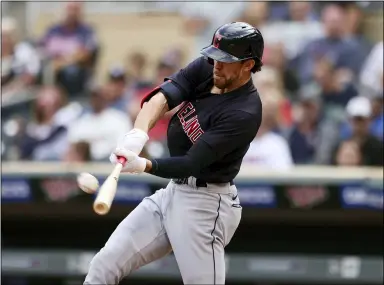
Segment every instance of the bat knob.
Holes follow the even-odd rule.
[[[127,159],[125,157],[121,156],[117,156],[117,159],[120,164],[124,165],[126,163]]]
[[[95,203],[93,208],[96,213],[100,215],[106,215],[109,211],[110,210],[108,205],[104,203]]]

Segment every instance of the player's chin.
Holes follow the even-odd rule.
[[[225,78],[217,77],[215,75],[214,80],[214,86],[220,89],[224,89],[226,85],[226,81]]]

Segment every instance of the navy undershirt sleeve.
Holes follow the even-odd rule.
[[[166,178],[185,178],[191,176],[198,176],[201,170],[214,162],[216,156],[215,153],[208,144],[201,140],[199,140],[193,145],[186,155],[182,156],[166,158],[158,159],[152,159],[152,168],[149,173],[156,176]]]

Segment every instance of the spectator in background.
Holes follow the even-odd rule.
[[[178,47],[171,47],[162,57],[161,61],[169,66],[170,66],[176,71],[183,67],[183,63],[185,58],[185,54],[183,50]]]
[[[130,83],[123,67],[115,66],[109,70],[108,76],[108,80],[103,94],[106,98],[109,107],[116,109],[125,113],[127,112],[128,105],[130,100],[131,100],[132,94],[129,90],[128,84]]]
[[[140,52],[134,52],[128,56],[127,67],[127,72],[129,75],[131,82],[131,87],[134,93],[135,92],[139,92],[143,89],[146,89],[150,87],[152,83],[148,80],[145,80],[145,70],[147,66],[147,60],[145,54],[144,54]]]
[[[279,107],[279,98],[281,98],[281,94],[271,93],[262,98],[263,107],[262,122],[256,137],[251,143],[249,148],[243,160],[243,163],[255,165],[277,170],[282,170],[290,168],[293,164],[291,155],[288,144],[284,137],[273,131],[279,128],[279,124],[277,116]]]
[[[173,74],[177,71],[178,67],[173,61],[168,61],[167,58],[162,58],[159,62],[157,66],[157,69],[154,81],[154,85],[157,86],[163,83],[165,78]]]
[[[323,57],[314,61],[314,68],[312,72],[315,82],[321,87],[322,93],[322,99],[324,103],[324,107],[335,106],[344,108],[349,100],[357,95],[356,87],[353,81],[353,76],[348,69],[340,68],[338,69],[330,60],[325,57]]]
[[[336,160],[335,164],[339,166],[349,166],[349,167],[361,165],[362,161],[361,152],[359,146],[355,141],[351,140],[347,140],[347,141],[342,142],[336,154]]]
[[[75,96],[85,91],[89,80],[92,74],[97,54],[98,46],[96,39],[95,33],[91,27],[83,22],[83,4],[80,2],[67,2],[65,6],[65,13],[63,21],[50,28],[42,39],[42,45],[45,55],[52,60],[52,64],[57,82],[65,89],[70,96]]]
[[[35,84],[41,70],[41,61],[39,55],[33,45],[24,41],[18,41],[17,30],[17,23],[13,18],[7,17],[3,17],[1,24],[1,76],[2,96],[11,95],[18,91]]]
[[[372,47],[370,42],[368,41],[363,33],[363,26],[364,12],[359,3],[351,1],[347,1],[338,3],[344,8],[346,15],[346,20],[345,24],[346,32],[346,36],[353,45],[357,45],[358,48],[362,50],[364,55],[368,55]]]
[[[244,8],[242,13],[239,18],[240,21],[243,21],[250,24],[251,25],[260,29],[267,23],[269,15],[269,3],[265,1],[255,1],[253,2],[247,2],[245,7]],[[264,37],[264,33],[262,33],[263,35]]]
[[[303,1],[278,1],[274,2],[270,2],[270,14],[269,21],[275,22],[276,21],[317,21],[319,17],[317,12],[317,8],[313,2]]]
[[[329,164],[331,160],[331,153],[338,139],[338,132],[334,125],[324,119],[324,115],[322,112],[322,104],[320,91],[316,85],[309,85],[303,87],[300,91],[299,100],[295,115],[295,121],[293,127],[286,132],[293,160],[295,164]]]
[[[344,69],[344,73],[349,72],[351,75],[352,81],[359,72],[361,66],[366,56],[365,52],[358,45],[353,43],[348,37],[345,25],[346,19],[346,14],[344,9],[338,5],[334,4],[329,4],[322,10],[322,20],[325,30],[325,36],[309,43],[298,57],[292,64],[296,68],[301,83],[304,84],[309,83],[313,77],[313,70],[317,61],[324,59],[331,63],[336,72],[340,69]]]
[[[128,132],[133,126],[129,117],[123,112],[110,107],[108,107],[108,102],[103,94],[106,91],[102,89],[97,89],[92,91],[90,104],[91,106],[91,110],[78,119],[75,123],[71,125],[68,131],[69,142],[73,144],[81,142],[86,142],[90,144],[90,151],[92,160],[105,160],[109,158],[110,153],[122,133]]]
[[[147,93],[157,86],[163,83],[166,77],[171,75],[177,71],[178,67],[178,63],[171,58],[171,60],[165,54],[159,61],[156,66],[156,71],[150,85],[149,84],[146,88],[142,88],[136,91],[134,95],[134,99],[132,103],[129,107],[129,112],[132,119],[135,119],[140,109],[140,103],[141,101]]]
[[[314,12],[313,7],[313,3],[306,1],[294,1],[290,2],[287,2],[288,8],[288,14],[284,19],[285,21],[298,22],[317,22],[318,20],[318,15]]]
[[[369,98],[371,102],[371,115],[370,130],[370,134],[383,141],[383,137],[384,127],[383,123],[384,119],[383,106],[383,93],[372,93],[371,91]],[[352,134],[352,126],[350,121],[346,121],[342,125],[340,129],[341,139],[347,139],[351,138]]]
[[[281,75],[276,68],[266,65],[268,66],[263,66],[263,68],[257,75],[257,76],[254,74],[252,75],[254,83],[257,88],[259,92],[261,97],[266,96],[269,90],[273,89],[274,90],[278,90],[278,94],[283,95],[284,87],[284,85],[283,80]]]
[[[291,103],[288,98],[284,97],[285,91],[282,76],[277,69],[270,66],[264,66],[261,72],[257,73],[257,76],[253,76],[253,80],[259,91],[261,98],[270,96],[270,93],[280,97],[275,99],[277,99],[279,103],[279,112],[278,110],[279,118],[279,122],[281,127],[287,127],[291,126],[292,122],[292,107]]]
[[[283,1],[272,1],[270,2],[269,3],[269,15],[268,20],[272,22],[280,21],[286,19],[289,12],[288,5],[288,3]]]
[[[20,148],[21,150],[21,159],[29,159],[41,161],[46,160],[60,160],[62,155],[66,150],[68,146],[67,135],[68,126],[78,118],[82,114],[82,109],[80,105],[76,103],[68,104],[65,92],[56,87],[42,87],[38,93],[34,106],[33,113],[35,117],[33,121],[28,123],[22,136]]]
[[[324,36],[324,29],[322,23],[319,22],[313,11],[313,3],[309,2],[288,1],[281,5],[287,6],[285,10],[286,12],[278,18],[276,18],[271,22],[267,22],[259,27],[262,33],[267,47],[271,45],[282,45],[284,54],[290,64],[291,68],[295,66],[295,58],[302,52],[306,45],[312,41],[320,38]],[[266,4],[275,6],[277,2],[272,4],[272,2],[263,2]],[[264,13],[264,8],[261,12]]]
[[[373,96],[373,98],[371,98],[372,110],[372,117],[371,130],[372,134],[378,138],[382,141],[384,141],[384,109],[383,111],[384,103],[384,93],[382,92],[380,93],[375,93],[376,96]]]
[[[361,87],[369,92],[382,93],[384,88],[383,63],[384,46],[383,41],[381,41],[375,45],[371,51],[364,64],[361,71],[360,76],[360,83]]]
[[[358,96],[349,101],[346,107],[346,111],[350,120],[352,131],[351,137],[346,140],[341,140],[334,151],[334,158],[333,163],[337,163],[335,160],[340,149],[345,141],[352,141],[358,144],[361,154],[361,166],[383,166],[383,142],[370,134],[370,127],[372,112],[371,103],[368,98],[362,96]]]
[[[209,45],[212,40],[212,31],[218,29],[221,25],[239,18],[245,7],[243,1],[233,2],[222,2],[219,4],[216,2],[201,2],[185,1],[180,6],[179,12],[185,17],[184,30],[188,35],[193,35],[195,38],[195,45],[191,51],[191,61],[201,56],[200,51],[203,48]],[[259,12],[255,14],[258,15]]]
[[[268,66],[274,68],[278,72],[283,84],[282,88],[287,92],[288,98],[292,101],[294,101],[297,93],[300,87],[298,79],[293,71],[287,66],[287,62],[284,51],[284,44],[272,44],[265,47],[263,57],[263,62],[264,66]]]
[[[63,159],[66,162],[87,162],[91,161],[91,158],[90,145],[88,142],[84,142],[80,141],[80,142],[70,144],[67,151],[66,152]]]
[[[156,71],[153,79],[150,86],[143,88],[135,93],[134,98],[129,106],[128,111],[133,121],[138,114],[141,107],[140,106],[141,101],[147,93],[157,86],[163,83],[165,78],[171,75],[177,71],[177,67],[173,61],[167,61],[167,57],[162,57],[159,61],[156,67]],[[159,137],[163,138],[165,133],[161,133],[163,128],[164,128],[163,123],[168,124],[168,120],[164,120],[161,124],[160,121],[150,132],[153,138],[157,140]],[[157,130],[162,124],[161,129]]]

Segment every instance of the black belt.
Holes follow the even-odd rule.
[[[207,182],[203,181],[205,180],[199,179],[197,177],[196,182],[196,187],[207,187]],[[188,178],[182,178],[178,179],[173,179],[174,183],[179,184],[188,184]],[[230,186],[234,185],[234,183],[232,179],[229,183],[230,183]],[[214,184],[213,182],[212,184]]]

